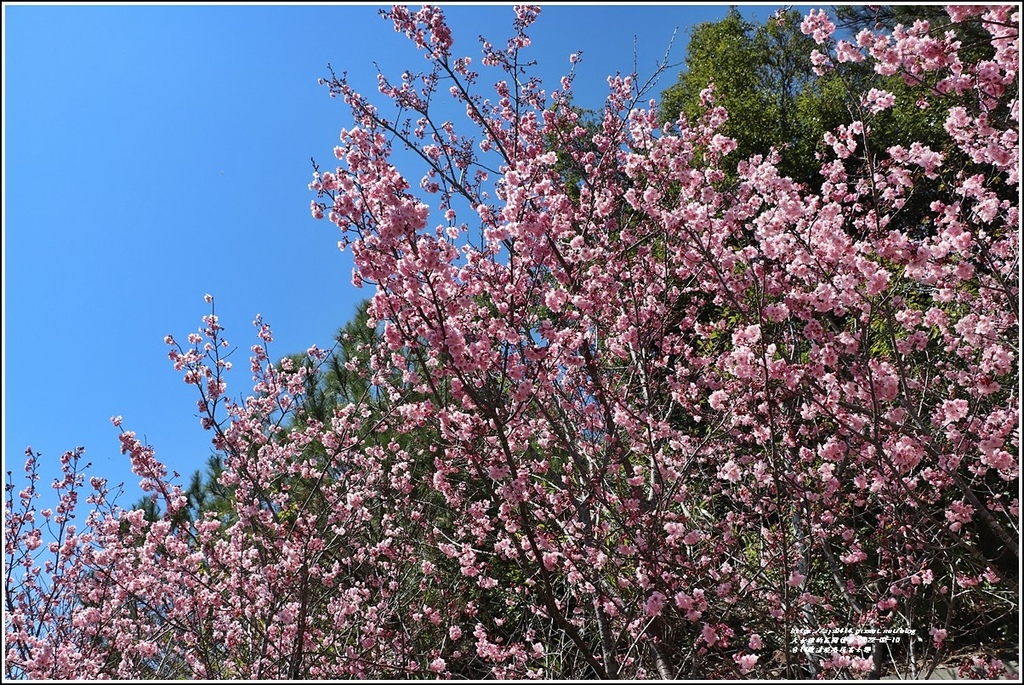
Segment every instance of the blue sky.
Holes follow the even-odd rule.
[[[203,294],[212,293],[227,337],[238,349],[228,391],[236,399],[252,391],[246,361],[254,337],[251,322],[259,312],[276,332],[271,352],[280,357],[315,344],[326,347],[366,293],[351,286],[351,260],[337,249],[338,229],[309,215],[311,156],[330,170],[339,129],[351,125],[345,105],[316,83],[330,64],[362,92],[376,95],[376,65],[393,77],[425,63],[408,42],[377,16],[378,5],[124,6],[4,5],[3,427],[5,468],[19,473],[29,444],[54,465],[63,452],[83,444],[94,474],[126,484],[125,505],[140,495],[109,419],[114,414],[156,448],[157,457],[186,477],[207,460],[210,436],[197,424],[194,388],[184,384],[167,359],[166,333],[183,341],[208,310]],[[583,51],[575,84],[578,105],[600,108],[609,74],[632,72],[635,52],[641,78],[650,76],[678,27],[670,59],[682,64],[690,26],[723,18],[728,5],[572,5],[545,5],[531,32],[531,53],[550,91],[569,66],[569,53]],[[512,5],[445,5],[459,51],[479,58],[478,34],[499,45],[511,34]],[[778,4],[741,5],[745,17],[764,20]],[[656,94],[673,83],[681,65],[660,81]],[[58,469],[48,466],[42,481],[47,484]]]

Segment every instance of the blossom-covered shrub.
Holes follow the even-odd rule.
[[[132,432],[122,432],[122,448],[164,512],[156,521],[116,507],[95,480],[83,532],[66,525],[85,481],[69,453],[58,515],[34,511],[35,484],[7,498],[7,673],[35,677],[409,677],[714,678],[878,675],[893,657],[917,668],[964,635],[998,635],[1018,609],[1019,437],[1019,181],[1018,10],[998,7],[950,8],[951,21],[979,21],[991,34],[992,59],[962,64],[954,33],[935,34],[926,23],[839,40],[827,15],[813,10],[802,27],[820,45],[813,62],[823,72],[868,61],[881,78],[901,74],[932,108],[944,102],[946,145],[940,150],[912,141],[875,150],[870,129],[897,97],[879,88],[853,94],[857,117],[825,137],[821,189],[810,190],[777,173],[778,152],[723,166],[735,143],[719,132],[728,115],[708,89],[704,116],[659,127],[657,106],[634,76],[614,77],[597,123],[584,121],[572,102],[572,73],[549,92],[528,74],[528,29],[541,10],[517,6],[513,37],[501,47],[484,41],[480,66],[459,53],[440,9],[396,7],[383,14],[427,56],[428,72],[379,81],[392,116],[334,75],[324,83],[352,109],[353,125],[341,131],[335,170],[316,170],[312,214],[336,224],[354,261],[353,283],[370,291],[369,315],[382,337],[346,366],[366,379],[366,391],[317,420],[303,404],[327,354],[311,348],[305,364],[270,362],[271,330],[257,320],[253,396],[235,403],[225,393],[222,331],[212,313],[184,349],[169,338],[174,364],[200,392],[202,420],[224,457],[220,485],[231,490],[231,513],[188,512],[188,498]],[[424,168],[416,176],[391,164],[396,143],[418,152]],[[39,516],[60,526],[43,562]],[[460,123],[434,118],[445,96],[466,116]],[[934,196],[927,213],[904,215],[909,197]]]

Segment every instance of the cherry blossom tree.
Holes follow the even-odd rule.
[[[729,114],[706,89],[702,115],[659,125],[657,104],[636,75],[609,77],[609,95],[595,124],[572,105],[573,68],[551,92],[530,75],[528,31],[541,9],[516,6],[512,38],[500,46],[482,39],[479,65],[457,49],[441,9],[395,7],[381,14],[424,53],[426,71],[378,78],[384,109],[333,73],[324,85],[351,108],[353,124],[341,131],[334,170],[315,169],[311,212],[335,224],[354,260],[353,283],[371,292],[367,325],[381,334],[347,355],[343,368],[365,382],[328,412],[307,404],[329,352],[311,348],[303,360],[272,361],[270,329],[259,319],[252,353],[253,395],[236,402],[226,394],[227,345],[213,310],[183,347],[169,336],[172,363],[199,392],[201,420],[223,457],[219,484],[230,492],[233,510],[183,513],[190,500],[151,449],[123,430],[120,444],[162,513],[157,521],[118,507],[102,479],[92,479],[81,533],[70,522],[86,483],[75,452],[67,454],[57,513],[36,510],[35,454],[28,454],[29,487],[7,486],[7,674],[32,677],[428,677],[689,678],[878,676],[885,668],[928,669],[965,636],[999,636],[1019,610],[1018,194],[1019,182],[1018,9],[1010,6],[950,7],[952,22],[973,21],[990,36],[992,59],[964,62],[954,34],[933,35],[927,22],[840,39],[825,13],[812,10],[800,27],[819,45],[811,60],[822,74],[866,62],[883,78],[899,74],[924,106],[944,108],[942,149],[911,140],[876,150],[871,127],[897,96],[881,89],[851,93],[851,121],[826,135],[820,187],[812,190],[779,174],[780,150],[724,166],[736,143],[721,132]],[[393,163],[396,146],[414,151],[423,168],[401,172]],[[934,198],[926,213],[907,216],[901,210],[922,193]]]

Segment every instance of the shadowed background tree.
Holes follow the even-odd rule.
[[[811,183],[819,182],[815,152],[824,133],[849,118],[844,96],[830,80],[815,79],[809,55],[815,46],[814,40],[800,32],[801,14],[795,11],[781,12],[763,25],[744,18],[736,7],[732,7],[723,21],[702,23],[693,28],[685,59],[686,70],[679,74],[677,82],[662,92],[660,108],[662,122],[673,122],[681,113],[691,120],[702,112],[701,93],[713,82],[716,102],[727,110],[730,118],[722,130],[736,141],[735,159],[744,159],[756,154],[766,155],[773,147],[784,151],[779,167],[780,171],[800,182]]]

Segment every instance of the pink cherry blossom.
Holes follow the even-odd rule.
[[[812,65],[865,91],[850,94],[850,117],[821,138],[819,182],[800,185],[778,170],[789,149],[739,160],[713,85],[701,93],[704,111],[664,124],[646,80],[622,73],[607,79],[607,99],[591,122],[577,110],[571,72],[547,91],[533,72],[529,28],[544,17],[537,6],[514,7],[507,40],[457,43],[440,7],[394,7],[381,15],[424,56],[423,69],[379,77],[372,102],[341,74],[322,80],[349,112],[329,169],[313,168],[311,214],[332,224],[369,299],[368,342],[344,359],[318,348],[281,361],[270,326],[256,315],[250,353],[251,394],[228,384],[230,347],[212,302],[197,331],[165,338],[171,365],[199,396],[192,410],[220,459],[218,507],[202,509],[153,447],[115,418],[120,446],[148,499],[147,509],[124,509],[103,476],[87,476],[81,449],[60,456],[61,474],[42,503],[37,454],[28,449],[22,484],[8,476],[5,533],[8,575],[7,675],[30,678],[355,679],[424,677],[674,678],[689,672],[708,678],[861,675],[874,661],[846,653],[787,652],[808,625],[861,631],[933,623],[932,646],[964,637],[942,610],[953,592],[964,607],[1017,606],[1005,564],[1016,558],[1019,523],[1019,134],[1017,12],[1002,6],[948,9],[953,22],[973,21],[991,45],[983,59],[929,22],[861,33],[844,43],[825,11],[812,10],[800,27],[817,45]],[[880,139],[884,118],[921,101],[936,124],[928,141]],[[348,395],[320,403],[319,394],[344,376]],[[998,560],[978,540],[996,540]]]

